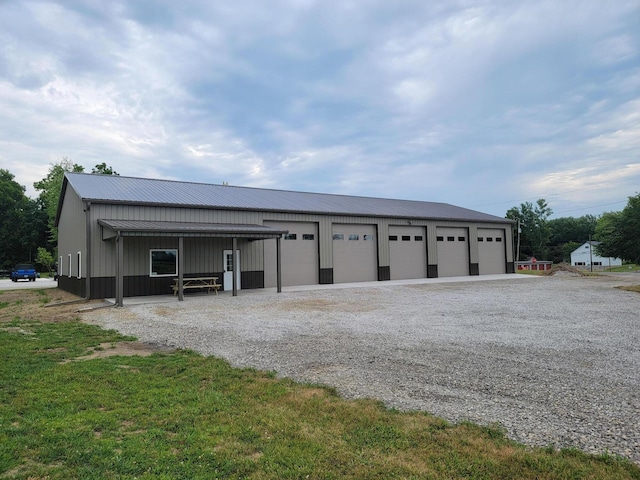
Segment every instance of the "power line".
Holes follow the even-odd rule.
[[[618,204],[627,202],[627,200],[620,200],[622,201],[618,201],[604,204],[594,205],[579,208],[568,210],[567,210],[560,212],[554,212],[554,215],[576,211],[590,209],[588,208],[593,208],[606,206]]]
[[[519,200],[505,201],[497,202],[467,207],[472,209],[505,204],[509,204],[513,206],[517,206],[525,201],[529,201],[541,199],[549,200],[554,198],[575,193],[593,190],[600,190],[608,187],[602,184],[594,186],[568,190],[563,192],[543,194]],[[602,206],[611,205],[622,202],[614,202],[609,204],[605,204]],[[600,206],[601,205],[595,205],[591,207],[584,207],[584,209]],[[553,212],[556,213],[565,213],[564,212]],[[570,212],[574,210],[566,210]],[[575,209],[580,211],[582,209]]]

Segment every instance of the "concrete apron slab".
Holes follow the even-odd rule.
[[[492,275],[413,279],[365,282],[343,283],[338,284],[290,286],[281,288],[283,293],[290,292],[356,288],[373,288],[395,286],[423,284],[481,282],[500,280],[517,280],[543,277],[535,275],[513,274],[494,274]],[[167,294],[124,298],[124,306],[131,306],[136,305],[170,303],[179,301],[177,295]],[[239,290],[237,295],[253,295],[276,294],[278,290],[274,287],[261,289]],[[201,298],[208,295],[214,299],[217,295],[209,293],[192,293],[184,296],[186,302],[191,297]],[[218,295],[231,296],[232,291],[220,291]],[[115,306],[115,298],[104,299]]]

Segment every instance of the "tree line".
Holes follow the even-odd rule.
[[[63,180],[64,172],[85,172],[85,167],[74,163],[66,157],[50,166],[47,176],[33,185],[39,196],[33,200],[26,195],[26,188],[15,181],[15,176],[7,169],[0,169],[0,236],[0,269],[9,271],[15,264],[23,262],[36,263],[40,271],[53,271],[57,257],[57,244],[58,234],[55,221]],[[92,168],[91,174],[119,175],[111,167],[101,163]]]
[[[549,220],[553,212],[544,199],[539,199],[534,203],[526,202],[517,207],[509,208],[505,217],[516,221],[514,233],[517,242],[519,236],[519,261],[534,257],[540,260],[550,260],[556,263],[569,262],[571,253],[582,244],[590,240],[599,241],[594,250],[600,255],[606,257],[616,257],[636,264],[640,263],[640,194],[628,198],[628,202],[622,211],[605,213],[600,216],[586,215],[577,218],[571,217],[563,217]]]
[[[516,222],[515,238],[519,238],[519,260],[535,257],[540,260],[550,260],[556,263],[569,261],[571,252],[590,239],[600,241],[595,250],[602,256],[618,257],[631,262],[640,263],[640,194],[629,198],[626,206],[622,211],[605,213],[598,217],[590,215],[549,219],[553,212],[544,199],[539,199],[534,203],[526,202],[517,207],[510,208],[506,213],[506,217]],[[47,176],[33,185],[38,194],[36,200],[25,196],[26,188],[15,181],[15,176],[7,170],[0,168],[0,211],[4,213],[0,218],[0,269],[7,270],[17,263],[28,261],[37,263],[41,270],[52,270],[57,258],[57,232],[55,220],[63,180],[64,172],[85,172],[85,167],[64,158],[50,166]],[[101,163],[92,168],[91,174],[119,175],[111,167]]]

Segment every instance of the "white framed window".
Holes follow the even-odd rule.
[[[176,276],[178,273],[178,268],[177,263],[178,253],[177,249],[150,249],[150,276],[154,277],[169,276]]]
[[[70,254],[68,254],[68,277],[71,278],[72,274],[72,255]]]
[[[77,253],[77,264],[78,262],[77,277],[78,279],[82,278],[81,271],[81,263],[82,265],[81,258],[81,253],[79,250]]]
[[[59,259],[57,267],[59,276],[62,276],[63,272],[63,257],[59,255]]]

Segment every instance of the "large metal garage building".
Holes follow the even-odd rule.
[[[59,287],[86,298],[115,297],[121,306],[123,297],[172,293],[171,286],[176,278],[211,276],[220,278],[224,290],[320,284],[509,273],[513,273],[512,222],[506,219],[447,204],[439,203],[297,192],[80,173],[65,173],[56,221],[59,231]]]

